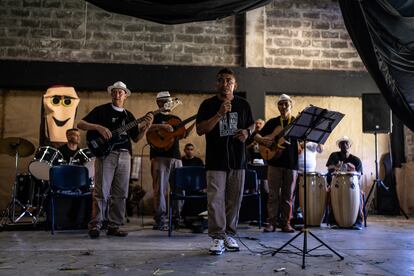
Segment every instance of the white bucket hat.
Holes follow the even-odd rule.
[[[276,102],[279,103],[281,101],[290,101],[293,105],[293,102],[291,98],[291,97],[286,94],[281,94],[279,97],[278,101]]]
[[[347,136],[344,136],[342,137],[336,141],[337,146],[339,147],[339,145],[341,142],[345,142],[345,141],[349,143],[349,144],[351,147],[353,143],[351,139]]]
[[[162,92],[158,92],[156,98],[158,100],[164,99],[167,98],[171,98],[170,93],[167,91],[160,91]]]
[[[126,84],[121,81],[118,81],[113,84],[114,85],[108,86],[107,90],[109,94],[111,93],[112,89],[121,89],[125,91],[128,97],[129,96],[131,95],[131,91],[127,88]]]

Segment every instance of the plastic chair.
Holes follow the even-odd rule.
[[[83,192],[90,187],[90,181],[87,168],[83,166],[71,165],[60,165],[51,167],[49,171],[50,182],[51,216],[52,216],[51,223],[51,233],[53,236],[55,229],[55,204],[56,196],[63,197],[79,198],[83,197],[87,197],[91,195],[91,192]]]
[[[262,211],[261,194],[259,185],[259,181],[258,181],[256,172],[257,171],[249,169],[245,170],[245,180],[243,198],[248,197],[257,197],[258,205],[258,224],[260,230],[262,223]]]
[[[172,202],[177,200],[194,199],[206,199],[207,195],[205,191],[207,185],[206,182],[206,173],[204,167],[190,166],[176,168],[174,172],[174,178],[169,195],[169,221],[168,236],[171,237],[172,229],[172,219],[173,206]]]

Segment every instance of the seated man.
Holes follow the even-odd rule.
[[[203,160],[198,157],[194,155],[194,145],[191,143],[187,143],[185,146],[184,151],[185,155],[181,158],[183,166],[199,166],[203,167],[204,165]]]
[[[266,122],[262,119],[257,119],[255,122],[255,127],[254,131],[250,137],[246,140],[246,144],[248,163],[253,165],[257,164],[261,165],[265,165],[265,162],[260,154],[259,149],[259,145],[253,138],[256,134],[260,132],[260,131],[263,127],[265,123]]]
[[[362,176],[362,163],[360,159],[354,155],[350,154],[350,149],[352,145],[352,141],[346,136],[344,136],[335,142],[340,149],[340,152],[334,152],[330,155],[326,164],[328,171],[327,178],[328,186],[330,186],[332,179],[332,175],[335,171],[356,172],[360,173]],[[353,229],[360,230],[362,229],[363,214],[362,210],[363,204],[362,193],[361,189],[359,212],[356,221],[353,226]],[[332,211],[330,211],[330,218],[328,218],[333,228],[337,227]],[[331,209],[331,205],[329,208]]]
[[[79,150],[78,145],[80,141],[80,133],[78,129],[76,128],[71,128],[73,129],[69,129],[66,131],[67,143],[58,148],[59,152],[62,154],[64,161],[68,164],[71,162],[73,157],[76,153]]]

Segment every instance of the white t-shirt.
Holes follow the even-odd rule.
[[[316,157],[318,144],[313,142],[307,142],[306,145],[306,172],[315,172],[316,170]],[[303,151],[299,154],[298,163],[299,171],[303,172],[304,170],[304,150],[301,150]]]

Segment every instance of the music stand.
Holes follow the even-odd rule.
[[[285,137],[294,139],[295,140],[302,140],[304,144],[304,207],[304,226],[301,231],[278,249],[273,252],[272,257],[279,252],[302,234],[304,234],[303,250],[293,246],[297,249],[302,252],[302,269],[305,269],[305,255],[323,245],[336,255],[342,260],[345,258],[339,254],[309,230],[307,224],[307,197],[306,193],[307,189],[306,182],[306,144],[308,140],[320,144],[324,144],[332,131],[344,116],[344,114],[313,106],[310,106],[305,108],[286,131]],[[307,245],[307,235],[308,233],[322,244],[312,249],[308,250]]]

